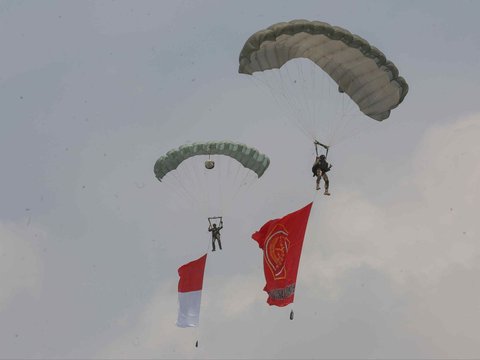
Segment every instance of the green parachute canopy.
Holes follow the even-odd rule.
[[[391,61],[387,60],[384,54],[358,35],[352,34],[348,30],[319,21],[294,20],[289,22],[278,23],[255,33],[247,40],[239,56],[239,73],[251,75],[256,72],[273,69],[280,69],[284,64],[293,59],[305,58],[310,60],[321,68],[337,83],[340,92],[345,92],[358,106],[363,113],[373,119],[380,121],[389,117],[390,111],[401,103],[408,92],[408,86],[405,80],[400,76],[397,68]]]
[[[199,142],[180,146],[178,149],[171,150],[157,160],[154,167],[154,173],[158,180],[162,181],[163,177],[171,171],[175,170],[185,160],[198,155],[222,155],[227,156],[236,160],[244,167],[254,172],[260,178],[269,166],[270,160],[267,156],[261,153],[256,149],[243,144],[227,141],[212,141],[208,142]]]

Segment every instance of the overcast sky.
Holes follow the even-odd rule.
[[[477,218],[480,211],[480,29],[478,25],[480,2],[470,1],[98,1],[0,1],[0,344],[0,358],[480,358],[480,226]],[[272,24],[293,19],[320,20],[349,29],[382,50],[395,63],[410,86],[409,94],[388,120],[336,146],[328,156],[334,167],[330,173],[332,197],[316,194],[310,171],[313,153],[312,144],[288,121],[272,100],[248,77],[238,74],[238,55],[249,35]],[[206,220],[178,206],[153,173],[154,161],[169,150],[189,141],[227,139],[253,145],[272,158],[269,171],[236,200],[223,229],[223,251],[208,257],[200,329],[177,329],[177,267],[204,254],[208,240]],[[315,199],[306,237],[294,307],[278,308],[267,306],[261,252],[250,236],[267,221],[298,209]],[[295,321],[288,320],[289,309],[295,309]]]

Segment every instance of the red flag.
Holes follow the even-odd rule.
[[[261,229],[252,235],[252,238],[257,241],[264,254],[264,270],[266,281],[266,285],[264,289],[268,294],[267,304],[281,306],[286,306],[294,301],[295,285],[304,237],[312,203],[311,203],[301,209],[287,215],[282,218],[268,221]]]
[[[177,270],[180,277],[178,285],[179,311],[178,313],[177,326],[182,327],[191,327],[198,326],[199,322],[201,295],[203,284],[204,271],[207,255],[206,253],[205,255],[196,260],[190,262],[182,266]]]

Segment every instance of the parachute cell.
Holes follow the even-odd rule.
[[[205,142],[203,143],[195,143],[181,146],[177,149],[169,151],[166,155],[158,159],[155,165],[154,170],[157,179],[161,181],[164,176],[171,171],[176,169],[185,160],[194,156],[201,155],[223,155],[228,156],[236,160],[245,167],[256,173],[259,179],[264,173],[269,165],[270,160],[266,155],[262,154],[257,150],[240,143],[228,142]]]

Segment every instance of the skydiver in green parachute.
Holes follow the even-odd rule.
[[[221,242],[220,238],[221,238],[220,234],[220,230],[223,229],[223,220],[221,216],[220,219],[219,226],[217,227],[216,223],[211,224],[210,220],[216,218],[210,218],[208,219],[210,224],[208,230],[208,231],[212,233],[212,251],[216,250],[215,246],[215,242],[216,240],[221,251],[222,249]]]

